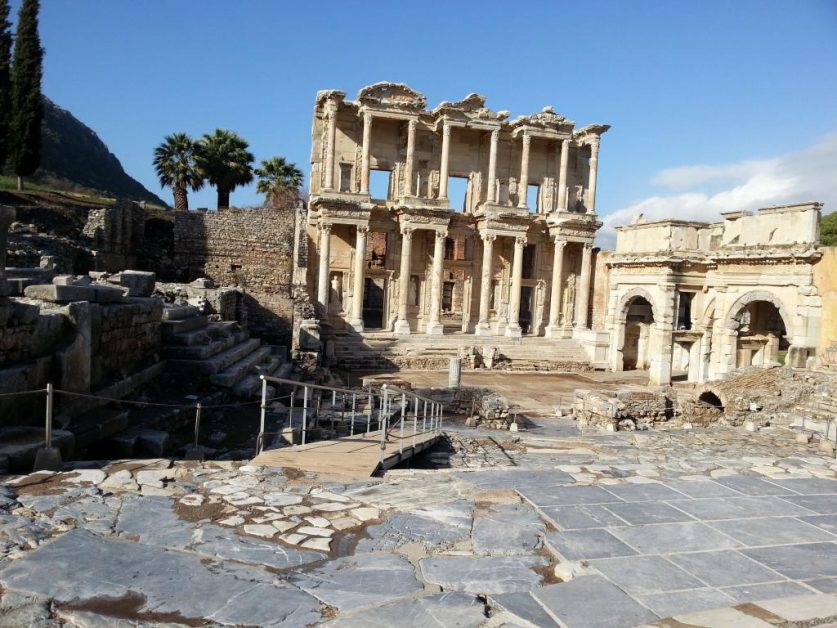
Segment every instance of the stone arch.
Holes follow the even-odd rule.
[[[749,304],[758,301],[764,301],[773,304],[777,309],[785,325],[788,335],[792,335],[792,327],[794,320],[790,312],[779,297],[769,291],[763,290],[755,290],[746,293],[738,298],[729,309],[723,322],[724,328],[731,330],[737,330],[736,318],[743,309]]]
[[[648,290],[642,287],[636,287],[629,290],[618,299],[612,324],[612,336],[610,359],[610,366],[613,371],[624,371],[624,364],[627,321],[627,313],[632,302],[637,298],[642,298],[650,304],[652,320],[655,324],[662,314],[654,298]]]
[[[655,321],[661,320],[661,311],[655,302],[655,300],[645,288],[638,287],[632,289],[627,292],[620,298],[616,311],[616,324],[624,323],[630,303],[635,297],[642,297],[651,305],[652,311],[652,315]]]

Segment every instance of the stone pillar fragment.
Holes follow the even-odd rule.
[[[527,208],[528,179],[529,161],[530,137],[524,130],[522,138],[522,146],[521,161],[520,180],[518,188],[518,208]]]
[[[489,320],[490,301],[492,284],[493,266],[493,243],[496,237],[491,234],[483,234],[482,238],[483,242],[483,255],[480,294],[480,302],[479,321],[475,333],[478,335],[492,335],[492,331],[490,327]]]
[[[333,190],[334,186],[334,173],[336,132],[337,106],[333,101],[329,101],[326,105],[327,127],[325,178],[323,185],[323,189],[327,191]]]
[[[442,149],[440,171],[439,194],[439,199],[447,199],[448,195],[449,160],[450,137],[451,129],[449,124],[446,121],[443,126]]]
[[[329,278],[330,264],[330,241],[331,225],[320,225],[320,246],[319,255],[318,294],[317,300],[321,310],[321,317],[325,319],[328,315],[328,307],[330,284]]]
[[[566,241],[560,240],[555,235],[554,244],[554,250],[548,324],[546,331],[546,337],[555,337],[559,332],[562,297],[563,264],[564,252]]]
[[[575,326],[581,328],[588,328],[588,317],[589,297],[591,281],[592,261],[592,244],[585,242],[583,249],[582,264],[580,274],[580,284],[576,294],[575,315]]]
[[[509,304],[509,320],[506,335],[512,337],[518,337],[522,336],[522,332],[519,322],[522,280],[523,252],[525,244],[525,236],[519,236],[515,238],[513,262],[512,267],[512,280]]]
[[[487,197],[488,201],[496,203],[498,201],[497,194],[497,178],[496,174],[497,166],[497,154],[499,134],[499,129],[494,129],[491,133],[488,178],[488,192]]]
[[[408,301],[409,284],[411,264],[411,251],[412,229],[405,226],[402,230],[402,240],[399,279],[398,306],[398,316],[394,330],[396,334],[409,335],[411,332],[409,323],[407,319]]]
[[[557,208],[560,210],[567,210],[567,176],[570,141],[566,139],[561,142],[559,179],[557,197]]]
[[[425,330],[428,335],[443,335],[443,326],[441,322],[441,300],[444,247],[446,236],[446,231],[435,231],[434,253],[432,267],[429,319]]]
[[[404,176],[406,186],[405,195],[413,195],[415,187],[414,174],[415,150],[415,138],[416,134],[417,120],[411,119],[408,123],[407,151]]]
[[[362,144],[361,171],[360,194],[369,194],[370,166],[370,151],[372,124],[372,114],[366,111],[363,118],[364,122]]]
[[[596,188],[597,180],[597,167],[599,147],[599,142],[596,141],[591,144],[591,155],[589,165],[589,175],[587,195],[587,213],[591,214],[595,213]]]
[[[449,359],[449,374],[448,387],[453,388],[457,388],[461,386],[461,359],[458,357],[453,357]]]
[[[368,227],[364,226],[357,226],[356,237],[353,277],[353,289],[352,312],[350,322],[350,326],[356,331],[360,333],[364,331],[363,314],[363,305],[365,282],[365,262],[366,240],[368,231]]]

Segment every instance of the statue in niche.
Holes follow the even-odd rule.
[[[408,305],[415,306],[419,305],[418,288],[418,277],[411,275],[409,279],[408,286],[408,295],[407,299]]]
[[[440,177],[440,173],[435,170],[431,170],[429,173],[428,187],[427,192],[427,198],[438,198],[439,190]]]
[[[540,190],[541,197],[537,206],[541,209],[541,213],[547,213],[553,210],[553,201],[555,194],[555,183],[554,178],[546,177],[541,187],[541,192]]]
[[[572,323],[574,312],[574,308],[576,289],[576,274],[570,274],[567,280],[563,295],[564,299],[562,310],[563,320],[563,324],[568,325]]]
[[[575,196],[575,200],[574,205],[576,212],[583,213],[586,211],[585,205],[584,192],[584,187],[581,185],[574,185],[573,188]]]
[[[335,273],[331,275],[329,302],[329,311],[332,313],[340,313],[343,311],[342,274],[338,273]]]
[[[496,197],[498,200],[498,204],[510,205],[510,199],[509,186],[507,182],[503,179],[498,178],[496,182],[497,188],[497,193]]]
[[[519,200],[518,191],[518,183],[515,177],[510,177],[508,185],[508,199],[509,203],[513,205],[517,205]]]

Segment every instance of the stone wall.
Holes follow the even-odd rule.
[[[837,247],[822,247],[823,256],[814,267],[814,284],[822,300],[822,316],[817,355],[819,362],[837,369]]]
[[[174,233],[175,266],[180,274],[179,279],[188,282],[203,276],[209,278],[219,285],[240,287],[245,294],[248,325],[254,333],[276,342],[289,343],[293,313],[292,282],[295,208],[225,209],[217,211],[178,212],[175,218]]]
[[[91,385],[96,386],[109,378],[113,378],[159,360],[158,354],[161,343],[161,322],[163,307],[163,300],[154,298],[136,298],[124,303],[101,305],[92,308]]]
[[[94,249],[94,269],[100,271],[115,272],[127,268],[135,268],[137,264],[137,254],[144,248],[145,210],[139,205],[131,201],[119,200],[114,207],[90,210],[82,234],[90,238]]]

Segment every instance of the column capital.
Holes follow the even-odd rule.
[[[371,112],[366,110],[363,114],[364,125],[368,125],[372,123],[373,116]]]
[[[593,244],[589,242],[584,242],[583,245],[584,252],[585,254],[590,253],[593,247]]]
[[[436,230],[435,233],[435,237],[437,241],[439,240],[444,241],[447,237],[448,235],[447,230]]]
[[[595,138],[589,142],[589,144],[591,148],[591,152],[593,156],[597,156],[600,146],[600,142],[599,138]]]
[[[524,247],[527,241],[527,237],[524,235],[517,235],[519,236],[515,236],[515,247]]]
[[[418,120],[414,118],[413,118],[408,121],[408,127],[411,131],[415,131],[415,130],[417,126]]]
[[[496,239],[496,234],[481,233],[481,239],[485,242],[494,242]]]
[[[522,141],[524,146],[528,148],[529,145],[531,140],[531,137],[528,132],[525,128],[522,134]]]
[[[563,249],[566,245],[567,241],[563,239],[560,239],[560,236],[554,234],[553,239],[554,247]]]
[[[357,225],[357,232],[360,233],[364,234],[369,232],[370,228],[368,225]]]
[[[322,233],[330,233],[332,228],[332,224],[328,223],[323,223],[322,225],[321,223],[319,227]]]
[[[411,226],[401,226],[400,231],[403,237],[408,238],[410,238],[415,228]]]
[[[446,119],[443,123],[443,129],[442,127],[443,136],[450,137],[451,131],[451,125]]]
[[[496,128],[491,131],[491,137],[492,141],[497,141],[499,138],[500,128]]]

